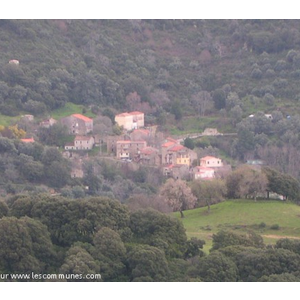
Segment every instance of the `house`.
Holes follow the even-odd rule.
[[[216,128],[207,128],[203,131],[202,135],[205,136],[211,136],[222,135],[221,132],[220,134]]]
[[[134,141],[140,140],[144,140],[146,141],[150,138],[151,134],[150,130],[144,129],[134,129],[130,134],[130,139]]]
[[[160,164],[160,159],[159,150],[155,148],[151,147],[146,147],[141,150],[140,151],[140,158],[139,162],[143,164],[146,164],[152,166],[159,166]]]
[[[198,179],[206,180],[211,179],[215,177],[215,170],[211,168],[198,166],[194,168],[193,168],[191,172],[192,174],[193,179],[197,180]]]
[[[58,122],[56,120],[52,118],[49,118],[45,120],[41,122],[40,121],[40,126],[45,128],[49,128]]]
[[[126,135],[122,134],[124,135],[114,136],[108,136],[106,137],[107,151],[108,154],[112,154],[112,153],[116,155],[116,145],[117,141],[131,140],[130,139],[130,137]]]
[[[9,64],[12,64],[19,65],[19,60],[13,59],[11,60],[9,60]]]
[[[178,141],[171,138],[167,138],[163,144],[161,146],[161,162],[163,165],[166,164],[186,165],[189,166],[192,164],[193,160],[197,159],[197,153],[190,149],[178,143]]]
[[[34,143],[35,142],[34,138],[23,138],[25,139],[20,139],[22,142],[27,143]]]
[[[70,134],[79,135],[87,135],[87,134],[92,132],[93,130],[93,119],[90,118],[80,114],[72,114],[72,115],[61,119],[61,123],[67,127]]]
[[[216,168],[223,167],[222,159],[211,156],[206,156],[200,159],[200,166],[203,167]]]
[[[32,122],[34,121],[34,116],[29,114],[25,115],[24,116],[23,114],[22,119],[27,121]]]
[[[189,167],[186,165],[181,165],[167,164],[162,167],[163,175],[167,177],[171,177],[175,179],[187,179],[189,176]]]
[[[127,112],[119,114],[115,116],[115,121],[118,125],[123,127],[124,129],[129,131],[135,129],[141,128],[144,127],[144,113],[136,111],[132,111],[134,112]]]
[[[93,148],[95,141],[93,136],[76,136],[73,143],[69,143],[65,145],[65,150],[90,150]]]
[[[116,144],[116,155],[118,159],[135,159],[139,158],[140,152],[142,149],[147,147],[147,145],[146,141],[133,141],[123,140],[121,141],[117,141]]]

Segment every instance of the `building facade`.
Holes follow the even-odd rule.
[[[94,142],[94,137],[90,136],[76,136],[74,140],[74,143],[66,144],[65,146],[65,150],[90,150],[93,148],[95,141]]]
[[[221,159],[216,157],[210,156],[206,156],[200,159],[200,165],[201,167],[205,167],[214,168],[223,167],[223,164]]]
[[[80,114],[74,114],[72,115],[61,119],[61,123],[67,127],[69,132],[69,134],[78,135],[85,135],[92,132],[93,130],[93,119],[92,119]]]
[[[132,112],[127,113],[127,112],[119,114],[115,116],[115,121],[118,125],[122,127],[126,130],[128,131],[144,127],[144,113],[136,111]]]
[[[116,144],[116,155],[118,159],[135,159],[139,158],[140,154],[140,151],[146,147],[147,147],[147,145],[146,141],[126,141],[122,140],[124,141],[117,141]]]

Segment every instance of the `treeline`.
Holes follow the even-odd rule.
[[[47,189],[42,187],[61,188],[70,182],[70,167],[69,162],[65,159],[57,148],[44,146],[38,143],[25,143],[16,139],[11,139],[4,137],[0,137],[0,185],[2,190],[1,193],[9,193],[14,194],[22,191],[26,191],[46,192]]]
[[[61,197],[52,197],[41,194],[34,197],[19,195],[0,202],[0,266],[1,274],[65,274],[64,279],[51,279],[59,281],[155,281],[159,282],[176,281],[213,281],[217,282],[228,281],[299,281],[300,254],[298,241],[285,239],[279,240],[275,246],[266,246],[260,236],[250,232],[244,235],[223,231],[213,235],[213,244],[209,254],[205,254],[202,249],[205,242],[196,238],[187,239],[182,223],[176,218],[151,209],[132,211],[118,201],[102,197],[96,197],[72,200]],[[22,281],[52,281],[41,278],[19,280]],[[2,281],[14,281],[11,276]],[[86,280],[87,273],[92,279]]]

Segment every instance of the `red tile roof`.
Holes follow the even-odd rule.
[[[176,145],[178,144],[174,145],[171,149],[170,147],[169,151],[176,152],[181,150],[185,148],[184,146],[180,145]]]
[[[125,113],[121,113],[116,115],[116,117],[121,117],[130,116],[130,114],[126,112]]]
[[[145,114],[143,112],[135,111],[128,113],[131,115],[136,115]]]
[[[77,136],[76,135],[75,140],[82,141],[87,141],[91,139],[93,137],[91,136]]]
[[[80,119],[86,122],[92,121],[92,119],[83,115],[79,114],[72,114],[73,117]]]
[[[216,159],[220,159],[212,156],[206,156],[200,159],[201,160],[205,160]]]
[[[156,149],[152,147],[145,147],[147,148],[143,148],[141,151],[142,154],[150,155],[156,152],[158,152],[158,149]]]
[[[136,129],[132,132],[135,133],[141,133],[147,135],[151,134],[150,133],[150,131],[146,129]]]
[[[175,143],[173,142],[167,142],[163,144],[162,143],[162,147],[163,147],[167,148],[173,146],[171,145],[175,145]]]
[[[121,113],[116,115],[115,117],[124,117],[136,115],[144,115],[144,113],[142,112],[136,111],[132,111],[134,112],[127,112]]]
[[[31,143],[35,142],[34,138],[28,138],[26,139],[21,139],[22,142],[27,143]]]
[[[139,143],[143,143],[146,144],[146,141],[136,141],[126,140],[123,140],[115,142],[118,144],[130,144],[131,142],[131,144],[135,143],[135,144]]]
[[[177,140],[170,137],[167,137],[166,140],[170,142],[178,143],[178,141]]]

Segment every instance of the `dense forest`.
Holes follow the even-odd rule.
[[[101,197],[97,197],[72,200],[61,197],[50,197],[46,195],[39,195],[38,197],[16,196],[9,199],[7,203],[1,202],[0,232],[1,236],[0,261],[1,280],[6,281],[140,281],[154,281],[158,282],[173,281],[237,282],[300,281],[299,269],[300,265],[299,240],[280,239],[273,247],[265,245],[261,236],[251,232],[242,235],[229,231],[221,231],[213,235],[213,246],[209,254],[204,254],[202,249],[205,242],[196,238],[187,239],[182,223],[177,219],[151,209],[130,212],[127,206],[122,205],[119,201]],[[27,274],[20,278],[15,274]],[[59,278],[59,273],[65,276]]]

